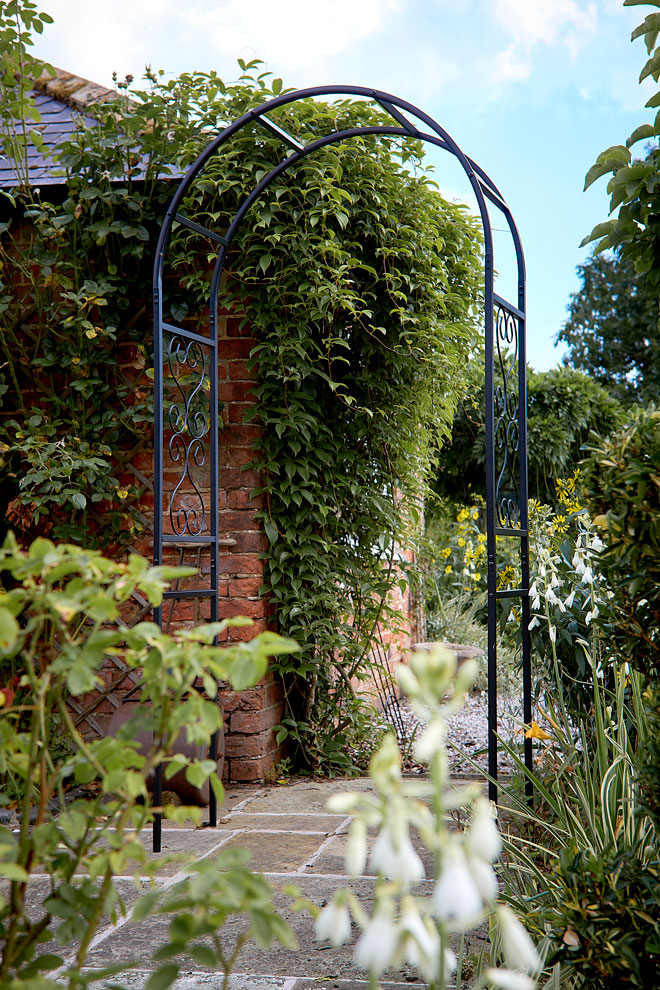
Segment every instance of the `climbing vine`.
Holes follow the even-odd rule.
[[[397,621],[387,596],[396,583],[413,580],[409,551],[417,538],[427,485],[443,435],[448,434],[466,360],[479,334],[480,238],[477,222],[466,210],[442,199],[416,141],[364,137],[323,149],[282,176],[252,210],[234,242],[221,302],[224,309],[241,316],[258,342],[250,356],[258,375],[253,415],[263,429],[253,457],[263,479],[263,523],[269,542],[263,593],[274,601],[279,626],[301,643],[301,653],[281,662],[289,699],[288,724],[314,766],[359,718],[355,684],[363,677],[378,621]],[[2,229],[2,291],[4,478],[11,491],[14,517],[76,542],[121,542],[140,525],[139,514],[127,508],[139,491],[116,470],[126,452],[150,441],[151,401],[145,382],[151,346],[146,290],[158,223],[173,192],[170,175],[180,174],[224,123],[283,90],[281,81],[244,62],[238,82],[226,85],[215,73],[189,73],[173,81],[148,71],[144,90],[123,83],[114,99],[94,108],[57,151],[67,180],[60,201],[26,188],[15,189],[13,211]],[[283,154],[277,138],[247,128],[193,185],[184,212],[221,231],[243,197]],[[166,289],[168,311],[189,326],[205,319],[210,259],[189,230],[176,229]],[[306,100],[281,109],[276,121],[305,142],[333,126],[383,122],[375,108],[353,100],[328,104]],[[139,375],[127,380],[122,355],[128,351]]]

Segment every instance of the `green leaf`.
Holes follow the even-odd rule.
[[[643,124],[636,128],[626,142],[627,147],[631,147],[638,142],[647,138],[653,137],[656,133],[654,125],[649,124]]]
[[[167,990],[177,978],[179,971],[179,965],[175,963],[168,963],[161,967],[150,976],[146,982],[144,990]]]
[[[87,502],[85,495],[81,492],[77,491],[71,494],[70,499],[72,503],[76,508],[82,510],[86,508]]]
[[[12,881],[24,882],[28,880],[29,876],[25,869],[18,864],[13,862],[6,862],[0,861],[0,876]]]
[[[188,953],[193,960],[200,965],[210,969],[215,969],[219,963],[216,955],[210,947],[198,944],[193,944],[188,949]]]
[[[270,543],[273,544],[277,542],[278,538],[278,531],[277,527],[271,519],[265,519],[263,524],[265,532]]]
[[[20,634],[20,627],[14,615],[4,606],[0,606],[0,650],[5,653],[11,650]]]
[[[132,914],[132,920],[136,922],[143,921],[146,917],[150,915],[160,896],[161,892],[158,890],[154,890],[148,892],[139,898],[134,906]]]
[[[642,83],[646,78],[651,77],[657,81],[660,70],[660,51],[656,51],[646,63],[641,72],[639,78],[639,82]]]

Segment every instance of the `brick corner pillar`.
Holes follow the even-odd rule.
[[[264,561],[262,556],[267,547],[267,539],[257,515],[266,503],[263,496],[250,497],[250,492],[262,484],[262,475],[249,466],[254,459],[262,431],[257,423],[244,421],[257,400],[253,390],[257,376],[256,369],[248,367],[250,352],[257,342],[246,328],[241,331],[239,317],[227,316],[220,323],[219,370],[218,397],[222,404],[219,461],[219,489],[226,494],[219,510],[219,531],[221,539],[219,617],[247,616],[254,623],[248,627],[229,628],[226,641],[245,641],[273,626],[273,617],[267,601],[258,595],[264,580]],[[254,782],[264,780],[284,755],[276,741],[274,729],[283,718],[283,689],[270,670],[261,683],[245,692],[224,691],[222,700],[225,714],[225,778],[231,782]]]

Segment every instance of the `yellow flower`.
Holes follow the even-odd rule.
[[[77,356],[73,356],[71,360],[72,364],[76,365],[80,363],[80,357]]]
[[[451,548],[450,547],[446,547],[441,550],[441,558],[446,559],[450,556],[451,552]]]
[[[532,720],[529,728],[525,732],[525,738],[532,739],[547,740],[551,740],[552,736],[539,726],[535,720]]]
[[[469,518],[470,514],[468,509],[465,508],[460,510],[457,517],[457,522],[462,522]]]
[[[481,575],[479,572],[475,572],[472,577],[475,582],[479,582],[481,579]]]
[[[457,541],[458,545],[458,546],[463,547],[465,546],[466,542],[465,538],[463,537],[459,537]]]
[[[444,572],[445,574],[449,574],[452,573],[452,569],[451,565],[447,565]]]
[[[86,335],[88,339],[93,339],[97,336],[97,332],[95,329],[91,328],[85,331],[85,335]]]
[[[127,498],[129,493],[127,489],[117,489],[117,496],[121,499],[123,499]]]

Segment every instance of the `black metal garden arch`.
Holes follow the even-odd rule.
[[[459,161],[470,183],[478,205],[484,236],[484,335],[485,345],[488,645],[488,706],[490,797],[497,800],[497,602],[502,599],[519,599],[521,615],[524,722],[531,723],[531,677],[529,625],[529,574],[527,472],[525,308],[525,266],[521,240],[510,209],[495,184],[477,163],[467,157],[444,129],[427,114],[402,99],[378,90],[355,86],[322,86],[287,92],[247,112],[214,138],[186,173],[173,198],[161,227],[154,268],[153,292],[155,380],[154,525],[154,563],[163,563],[163,554],[178,549],[181,559],[190,551],[206,561],[204,587],[174,589],[166,592],[164,606],[156,610],[156,621],[161,624],[169,600],[208,601],[211,622],[218,616],[218,558],[223,541],[218,524],[218,359],[218,294],[228,249],[251,206],[278,176],[320,148],[365,134],[417,139],[447,151]],[[187,193],[210,159],[248,124],[256,124],[282,141],[283,159],[260,179],[238,208],[229,226],[221,233],[205,227],[179,212]],[[163,319],[163,273],[174,222],[210,240],[217,252],[210,286],[208,335],[192,332]],[[362,98],[376,103],[392,122],[332,131],[305,145],[281,128],[269,115],[279,107],[310,98],[335,96]],[[493,239],[488,204],[504,217],[516,254],[519,297],[514,304],[495,294]],[[497,589],[497,539],[517,540],[520,551],[520,586]],[[181,498],[182,486],[186,480],[196,490],[194,472],[204,466],[208,473],[210,496],[208,512],[200,492],[197,505]],[[202,388],[209,392],[209,417],[195,411],[195,397]],[[211,791],[209,824],[216,825],[216,802]],[[165,369],[174,383],[174,394],[164,392]],[[160,849],[160,819],[154,826],[154,849]],[[531,767],[531,739],[525,739],[525,763]],[[154,800],[160,805],[160,777],[157,773]],[[165,486],[164,455],[168,456],[168,477],[176,477]],[[211,759],[217,758],[217,736],[212,740]],[[175,375],[174,364],[186,373]]]

